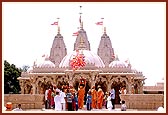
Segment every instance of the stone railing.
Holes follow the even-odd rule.
[[[4,107],[7,102],[12,102],[12,107],[15,108],[17,108],[15,107],[19,104],[21,104],[21,107],[24,109],[40,109],[44,107],[43,103],[44,97],[44,95],[42,94],[37,94],[33,95],[29,94],[5,94],[4,97]]]
[[[161,106],[164,107],[164,95],[162,94],[124,94],[126,95],[122,94],[120,96],[121,100],[125,100],[126,104],[128,109],[147,109],[145,110],[150,109],[156,109]]]

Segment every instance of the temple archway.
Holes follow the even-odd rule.
[[[27,80],[28,81],[23,82],[25,83],[24,86],[24,94],[30,94],[32,87],[31,83]]]
[[[102,89],[104,93],[107,92],[107,82],[105,78],[101,77],[100,77],[98,81],[96,81],[95,85],[95,89],[98,90],[98,86],[101,86],[101,90]]]
[[[43,77],[42,78],[38,78],[36,82],[36,94],[44,94],[46,89],[48,88],[46,87],[52,86],[52,79],[51,78]]]
[[[76,78],[74,81],[73,87],[74,87],[76,91],[78,91],[80,80]]]
[[[134,86],[134,93],[137,94],[138,94],[138,86],[137,82]]]
[[[113,81],[111,85],[111,88],[114,87],[115,93],[115,104],[120,104],[120,100],[119,93],[120,95],[119,91],[121,86],[121,82]]]
[[[91,90],[91,81],[90,83],[89,79],[86,79],[85,91],[84,104],[86,104],[86,100],[87,94],[89,90],[90,88]]]
[[[59,88],[59,89],[63,87],[64,86],[69,86],[69,83],[66,81],[65,80],[63,77],[61,81],[60,79],[57,84],[57,88]]]

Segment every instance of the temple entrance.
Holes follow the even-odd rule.
[[[120,102],[121,100],[119,95],[122,94],[120,92],[121,88],[125,88],[126,90],[126,83],[127,82],[123,81],[121,83],[120,78],[118,78],[118,82],[114,81],[112,82],[111,87],[111,88],[114,87],[115,91],[115,104],[122,104]]]
[[[78,91],[80,80],[76,79],[75,80],[73,86],[76,91]]]
[[[52,86],[52,85],[50,81],[46,82],[46,81],[41,82],[43,81],[39,81],[38,84],[37,91],[36,89],[36,94],[44,94],[46,89],[48,89],[46,88]]]
[[[67,81],[66,82],[64,78],[62,78],[62,81],[58,81],[57,88],[62,88],[64,86],[69,86],[69,83]]]
[[[85,91],[84,104],[86,104],[86,97],[88,92],[91,87],[91,83],[90,83],[89,79],[86,79],[86,82],[84,86],[85,87]],[[75,79],[73,86],[74,87],[77,92],[80,85],[81,82],[80,79]]]
[[[95,84],[95,88],[98,92],[98,86],[100,85],[102,90],[103,90],[104,93],[107,92],[107,86],[106,81],[102,81],[102,78],[100,78],[99,81],[98,80]]]
[[[138,94],[138,85],[136,83],[134,86],[134,93],[137,94]]]
[[[84,104],[86,104],[86,100],[87,94],[89,90],[90,88],[91,90],[91,84],[89,80],[86,80],[85,91]]]

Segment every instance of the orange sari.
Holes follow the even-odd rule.
[[[97,105],[98,103],[98,109],[102,109],[103,99],[104,94],[102,90],[98,90],[97,97],[98,95]]]
[[[97,91],[94,89],[91,90],[92,102],[92,106],[91,104],[92,108],[96,109],[97,108],[96,104],[97,100]]]
[[[78,92],[78,103],[79,109],[82,109],[84,104],[84,103],[85,89],[84,88],[80,88]]]

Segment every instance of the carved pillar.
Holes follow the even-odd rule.
[[[69,77],[68,76],[69,80],[69,85],[72,86],[73,86],[73,73],[72,72],[68,72],[67,74]]]
[[[58,75],[54,75],[56,76],[53,76],[53,82],[54,80],[53,84],[56,85],[58,81],[57,82],[58,78]]]
[[[29,94],[30,92],[29,93],[31,86],[30,88],[31,84],[29,80],[26,80],[24,84],[24,94]]]
[[[19,82],[21,90],[21,94],[24,94],[24,80],[19,80]]]
[[[111,91],[111,80],[110,80],[112,76],[113,75],[108,75],[106,76],[107,82],[107,92]]]
[[[32,94],[35,94],[36,90],[36,86],[35,81],[36,83],[36,77],[34,76],[30,76],[30,80],[32,87],[31,91],[32,89]]]
[[[140,88],[140,92],[138,93],[143,94],[143,82],[144,81],[140,80],[140,86],[139,84]]]
[[[133,76],[128,76],[128,94],[132,94],[132,90],[133,82]]]
[[[96,74],[97,73],[93,72],[89,75],[91,75],[91,89],[94,85],[95,87],[96,79]]]
[[[35,94],[36,87],[35,86],[37,85],[33,84],[32,85],[33,94]]]

